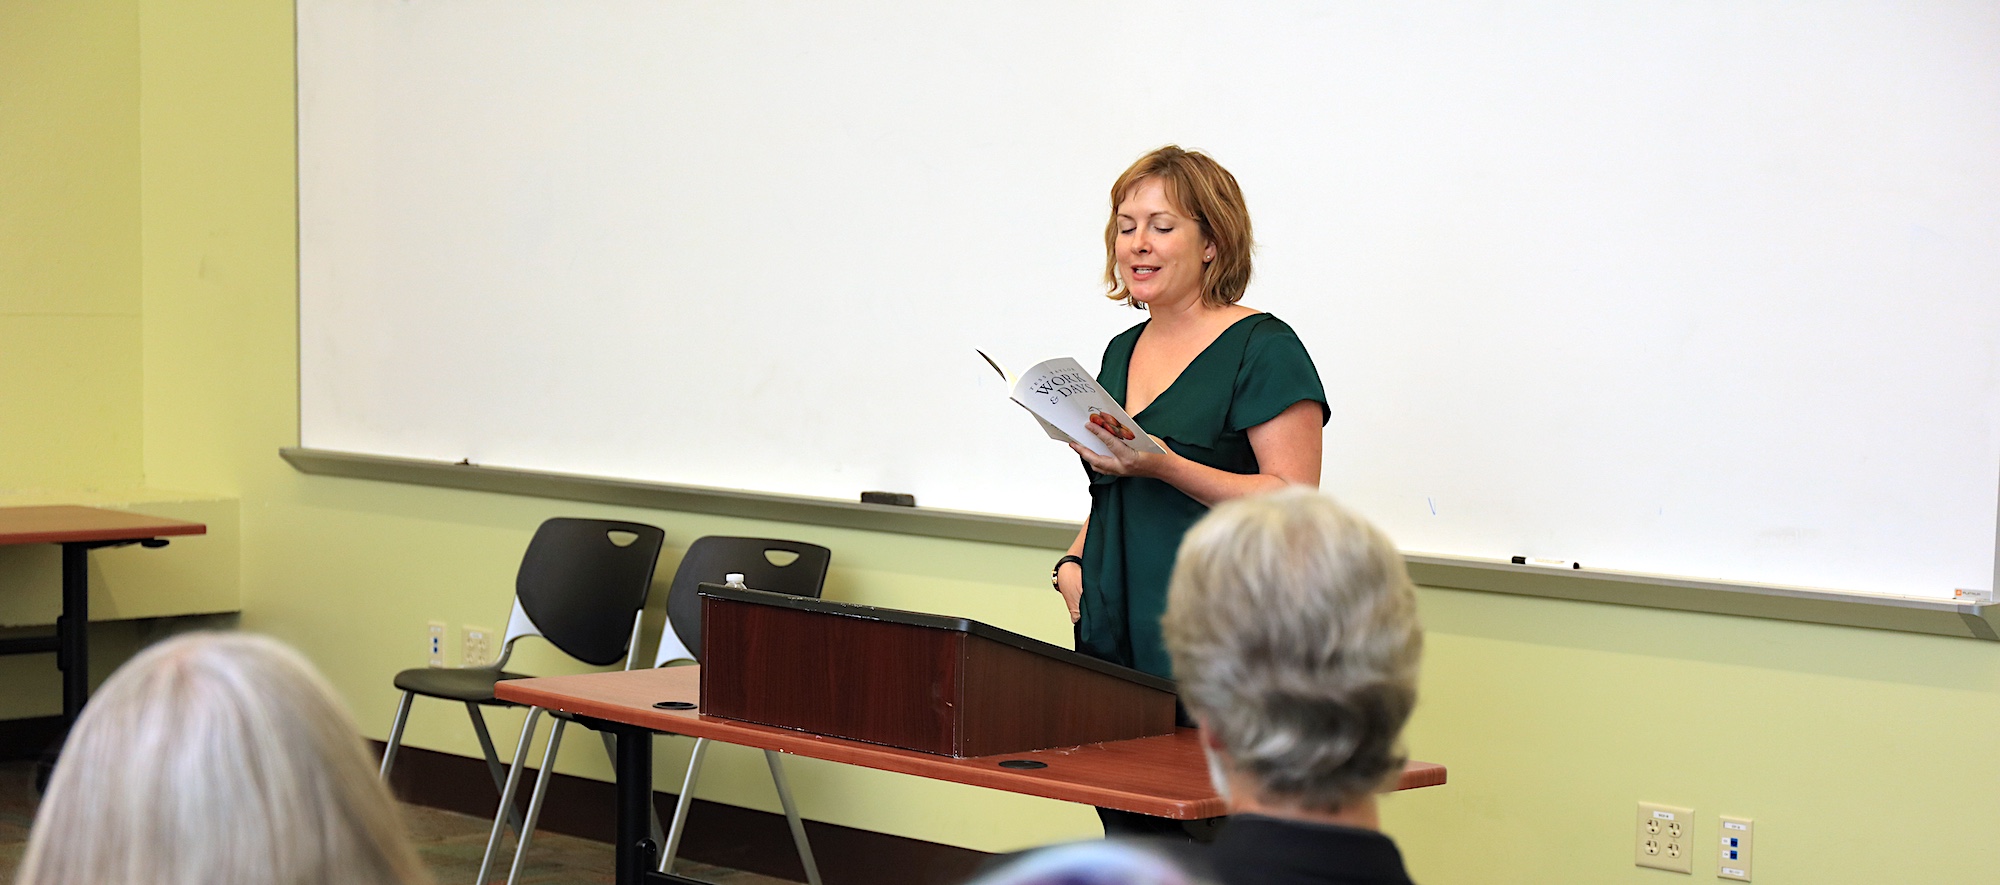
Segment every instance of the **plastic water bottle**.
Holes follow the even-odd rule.
[[[744,583],[745,577],[742,573],[727,573],[725,576],[725,586],[732,589],[748,589]]]

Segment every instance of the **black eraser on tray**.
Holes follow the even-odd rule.
[[[867,504],[874,504],[905,507],[916,507],[916,500],[913,494],[882,491],[865,491],[860,494],[860,502]]]

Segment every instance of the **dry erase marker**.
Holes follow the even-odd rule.
[[[1530,565],[1549,568],[1572,569],[1581,569],[1580,563],[1574,561],[1562,559],[1539,557],[1529,557],[1517,555],[1512,557],[1511,562],[1517,565]]]

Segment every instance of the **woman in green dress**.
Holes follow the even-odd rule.
[[[1083,653],[1161,676],[1173,676],[1160,628],[1169,576],[1183,533],[1213,505],[1228,499],[1319,482],[1323,427],[1330,414],[1316,370],[1298,337],[1283,321],[1239,304],[1251,275],[1252,225],[1234,176],[1206,155],[1168,146],[1146,155],[1121,175],[1111,190],[1112,215],[1106,230],[1108,296],[1146,310],[1149,318],[1113,339],[1105,350],[1099,382],[1169,453],[1140,453],[1097,425],[1089,428],[1113,453],[1107,458],[1073,445],[1088,467],[1092,498],[1090,518],[1054,571],[1053,582],[1067,603]]]
[[[1169,145],[1143,157],[1121,175],[1110,191],[1112,213],[1106,232],[1108,296],[1147,311],[1149,318],[1114,338],[1105,350],[1099,382],[1168,453],[1141,453],[1095,424],[1088,428],[1111,450],[1108,458],[1072,445],[1087,465],[1093,499],[1089,520],[1051,575],[1075,625],[1078,651],[1170,679],[1173,673],[1160,628],[1172,566],[1184,533],[1213,505],[1233,498],[1319,482],[1323,427],[1330,415],[1316,370],[1296,334],[1280,319],[1238,304],[1251,276],[1252,235],[1248,212],[1234,177],[1210,157]],[[1099,808],[1108,835],[1182,833],[1177,822]],[[1214,831],[1188,828],[1190,836]]]

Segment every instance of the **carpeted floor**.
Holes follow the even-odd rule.
[[[440,885],[472,885],[488,835],[490,820],[419,806],[404,805],[404,814],[419,852]],[[558,834],[538,832],[535,836],[518,885],[608,885],[613,881],[611,845]],[[33,762],[0,762],[0,883],[11,883],[21,858],[32,822],[37,799],[32,788]],[[680,860],[674,869],[677,874],[725,885],[783,885],[784,880]],[[493,881],[504,879],[513,844],[511,838],[502,845],[506,856],[496,864]]]

